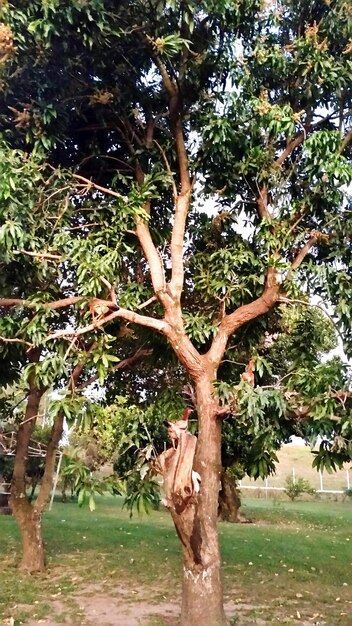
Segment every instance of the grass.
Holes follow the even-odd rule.
[[[13,517],[0,516],[0,625],[11,617],[25,624],[30,618],[38,621],[53,613],[58,623],[85,624],[76,594],[91,594],[93,588],[109,597],[120,587],[127,589],[130,601],[137,589],[144,589],[149,602],[156,605],[175,599],[175,588],[180,591],[181,566],[179,543],[167,512],[154,512],[148,517],[129,519],[127,512],[121,510],[121,500],[101,497],[96,511],[91,513],[73,503],[65,504],[55,502],[53,510],[45,514],[44,527],[48,558],[48,568],[46,574],[30,577],[18,573],[15,567],[20,548],[18,532]],[[319,623],[329,626],[352,626],[352,602],[351,586],[352,556],[352,503],[306,502],[280,502],[260,500],[245,500],[244,511],[256,523],[241,525],[220,524],[220,537],[223,559],[224,586],[226,601],[232,603],[232,624],[298,625]],[[144,626],[171,624],[156,616],[140,623]]]

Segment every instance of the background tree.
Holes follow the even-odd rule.
[[[84,450],[93,449],[95,465],[105,466],[104,473],[114,471],[117,483],[124,495],[124,506],[128,508],[132,516],[134,507],[139,511],[149,512],[151,507],[158,508],[161,499],[160,492],[160,482],[155,479],[155,462],[157,457],[166,447],[168,438],[163,415],[173,416],[177,415],[177,405],[183,411],[182,400],[174,394],[163,394],[156,403],[137,406],[132,404],[126,397],[117,396],[115,402],[104,407],[100,405],[95,405],[93,428],[89,424],[87,432],[81,432],[78,425],[78,430],[70,435],[70,442],[85,440]],[[85,462],[89,467],[89,456],[85,455]],[[114,487],[114,480],[111,476],[111,483]]]
[[[34,455],[32,450],[32,454],[29,452],[28,460],[26,470],[26,479],[27,489],[29,488],[28,498],[31,502],[34,497],[35,491],[42,478],[44,471],[44,465],[45,459],[39,453]],[[11,455],[2,454],[2,451],[0,454],[0,475],[3,479],[5,483],[11,483],[14,469],[14,457]],[[32,449],[35,443],[43,444],[43,451],[50,437],[51,428],[34,428],[32,435],[33,436]]]
[[[202,487],[181,510],[169,507],[182,543],[184,565],[182,624],[226,624],[221,593],[220,559],[216,528],[219,480],[221,471],[221,418],[230,411],[259,425],[269,406],[276,406],[276,420],[284,417],[283,405],[308,385],[326,399],[320,417],[337,424],[345,445],[351,434],[350,393],[345,379],[345,387],[331,388],[331,378],[314,372],[290,376],[293,396],[287,400],[278,389],[261,391],[244,382],[227,391],[228,404],[221,390],[221,366],[235,345],[269,325],[270,313],[283,303],[308,302],[311,295],[322,297],[332,306],[343,336],[346,353],[351,351],[351,308],[346,295],[351,286],[350,255],[351,216],[347,190],[350,182],[351,36],[348,4],[343,0],[331,4],[283,1],[269,6],[250,0],[235,2],[187,2],[115,3],[97,0],[88,7],[77,1],[62,9],[52,1],[33,3],[24,10],[21,3],[2,6],[5,23],[3,54],[5,68],[2,111],[5,135],[11,146],[33,152],[44,146],[52,167],[60,164],[74,169],[70,206],[51,218],[61,226],[47,233],[45,252],[59,255],[66,282],[75,298],[107,298],[100,276],[114,284],[119,308],[92,323],[88,311],[80,326],[77,315],[47,335],[47,346],[68,337],[75,355],[76,341],[106,325],[139,325],[141,338],[150,338],[150,330],[160,333],[159,349],[172,351],[194,385],[199,429],[194,467],[201,475]],[[200,202],[209,199],[214,216],[200,212]],[[11,303],[3,300],[0,304],[11,309]]]
[[[276,452],[294,436],[302,437],[313,449],[319,436],[322,440],[311,461],[320,469],[340,467],[349,457],[349,439],[341,437],[338,415],[334,420],[327,420],[324,407],[327,395],[317,394],[317,384],[326,390],[331,386],[339,389],[348,384],[347,371],[339,357],[329,356],[329,351],[337,347],[337,335],[331,320],[316,307],[296,305],[290,307],[284,306],[270,318],[270,332],[259,333],[257,345],[238,344],[231,352],[231,358],[223,362],[221,369],[221,383],[217,390],[226,402],[236,391],[236,383],[251,357],[255,357],[255,389],[252,394],[243,396],[244,404],[227,417],[223,424],[221,459],[223,470],[221,478],[222,487],[219,494],[219,514],[221,519],[234,522],[244,519],[239,515],[240,499],[235,482],[246,474],[254,478],[264,478],[275,472]],[[94,409],[95,421],[91,438],[109,451],[108,456],[116,461],[115,466],[118,476],[124,476],[140,472],[145,476],[150,463],[170,442],[163,420],[167,418],[176,421],[184,411],[185,406],[182,401],[192,405],[192,391],[170,365],[157,380],[149,379],[149,367],[143,385],[143,399],[138,396],[139,408],[119,396],[122,381],[111,382],[106,394],[107,407]],[[141,378],[147,364],[143,362],[131,371],[132,375]],[[305,380],[299,393],[292,385],[292,380],[298,375]],[[197,420],[194,412],[188,428],[197,435]],[[173,393],[168,388],[170,379],[173,383]],[[123,385],[131,385],[129,378],[125,378]],[[249,397],[251,401],[250,420],[248,414]]]
[[[29,572],[44,568],[44,552],[41,531],[41,516],[50,496],[57,449],[63,430],[64,419],[73,420],[77,413],[89,414],[89,402],[83,391],[92,379],[102,378],[111,367],[127,367],[146,354],[142,349],[121,360],[114,352],[112,338],[105,335],[79,342],[73,351],[63,342],[51,346],[45,342],[50,329],[61,328],[80,316],[79,311],[73,312],[72,305],[84,299],[71,294],[65,266],[53,262],[61,260],[59,256],[46,251],[48,226],[53,218],[54,232],[58,211],[70,212],[65,174],[48,166],[40,149],[30,155],[3,142],[1,148],[2,166],[0,247],[2,252],[1,297],[0,306],[2,315],[0,320],[1,352],[5,366],[1,383],[11,385],[13,393],[6,400],[8,417],[15,410],[14,428],[17,432],[17,447],[12,478],[11,507],[22,531],[23,547],[21,567]],[[26,496],[27,478],[30,473],[28,448],[40,411],[40,405],[45,394],[54,388],[60,395],[49,407],[52,421],[51,435],[47,440],[47,453],[38,498],[31,504]],[[124,348],[129,350],[132,342]]]

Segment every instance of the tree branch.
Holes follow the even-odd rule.
[[[102,276],[99,277],[99,278],[108,289],[109,289],[111,302],[117,306],[117,297],[114,289],[110,282]]]
[[[166,286],[166,282],[163,265],[160,256],[152,239],[148,224],[139,216],[136,221],[136,235],[139,241],[149,267],[154,291],[161,303],[166,307],[167,301],[167,295],[165,290]]]
[[[139,241],[147,262],[149,265],[152,282],[155,295],[165,308],[170,305],[172,301],[169,294],[166,290],[166,282],[164,269],[161,257],[153,241],[148,224],[141,215],[136,218],[136,229],[135,233]],[[137,162],[135,173],[138,185],[142,185],[144,181],[145,175],[139,163]],[[148,216],[150,213],[150,201],[143,206]]]
[[[160,256],[152,238],[148,223],[140,216],[136,218],[136,235],[139,241],[147,262],[149,265],[154,292],[165,308],[170,302],[170,297],[166,292],[166,282],[163,264]],[[144,180],[144,173],[140,166],[137,166],[136,173],[137,183],[141,185]],[[146,203],[144,207],[147,213],[150,214],[150,203]]]
[[[276,166],[280,167],[288,157],[292,154],[293,150],[305,140],[309,129],[316,128],[321,126],[332,118],[335,113],[333,112],[319,120],[312,125],[311,113],[308,109],[306,122],[302,132],[298,134],[295,138],[291,140],[283,151],[277,158],[274,162]]]
[[[157,300],[156,296],[151,296],[150,298],[143,303],[137,306],[137,309],[140,310],[147,307],[150,304],[156,301]]]
[[[154,139],[154,142],[157,146],[161,154],[165,164],[165,167],[170,177],[173,193],[175,203],[178,195],[176,185],[170,165],[165,152],[159,143]]]
[[[18,343],[23,344],[31,348],[33,347],[33,344],[24,340],[17,338],[9,338],[2,336],[0,336],[0,341],[7,343]]]
[[[76,384],[85,366],[85,362],[81,362],[76,365],[70,375],[70,377],[69,382],[67,387],[69,392],[70,391],[74,391],[76,387]],[[89,349],[86,351],[88,352],[91,350]]]
[[[293,150],[305,140],[306,134],[307,133],[303,132],[298,135],[292,140],[291,140],[283,151],[277,158],[274,162],[275,165],[279,167],[283,164],[286,159],[287,158],[292,154]]]
[[[352,391],[348,390],[332,390],[332,396],[337,398],[337,399],[341,400],[343,404],[347,401],[345,400],[352,398]]]
[[[85,184],[82,186],[86,187],[87,191],[88,191],[93,188],[94,189],[101,191],[110,195],[114,197],[117,197],[127,202],[128,198],[119,193],[107,188],[103,187],[80,175],[76,174],[72,174],[72,177],[83,182]]]
[[[150,268],[151,276],[154,290],[156,294],[162,294],[162,292],[165,288],[165,278],[163,268],[158,253],[151,236],[148,225],[142,217],[137,217],[135,234],[138,238],[145,256]],[[73,177],[84,182],[87,189],[88,190],[92,188],[96,189],[111,196],[121,198],[127,201],[126,197],[108,188],[96,184],[90,180],[74,173]],[[136,172],[137,182],[142,185],[144,178],[144,174],[139,165]],[[150,207],[148,203],[144,207],[147,213],[150,214]],[[162,302],[162,295],[160,299]]]
[[[179,300],[182,291],[184,279],[183,252],[185,225],[190,202],[192,187],[191,179],[189,173],[189,168],[188,157],[184,137],[182,122],[182,104],[179,86],[170,77],[164,65],[158,55],[154,54],[153,58],[158,68],[162,78],[164,86],[169,96],[169,111],[172,131],[175,141],[181,189],[180,194],[176,194],[175,201],[175,215],[171,241],[172,278],[171,276],[170,287],[171,293]]]
[[[218,367],[225,351],[229,337],[246,323],[266,313],[278,302],[280,286],[277,279],[277,271],[274,267],[270,267],[267,272],[266,282],[263,293],[260,297],[248,304],[242,305],[232,313],[224,317],[219,326],[217,335],[214,338],[206,357]]]
[[[352,140],[352,127],[346,134],[341,144],[340,151],[339,149],[340,154],[342,153],[345,148]]]
[[[129,357],[127,357],[116,364],[108,371],[108,373],[116,370],[123,369],[127,368],[133,365],[140,360],[151,355],[154,351],[152,349],[148,349],[138,348],[134,354]],[[98,380],[99,376],[100,375],[96,374],[89,378],[89,379],[78,386],[77,389],[81,390],[87,387],[97,380]]]
[[[121,318],[133,323],[152,328],[163,334],[167,334],[169,325],[165,320],[161,320],[146,316],[141,315],[132,311],[126,309],[120,308],[116,311],[115,311],[94,323],[88,325],[77,330],[73,330],[57,331],[49,335],[46,339],[46,341],[66,337],[78,337],[87,333],[92,332],[104,326],[111,321],[118,318]]]
[[[14,250],[13,253],[18,255],[23,254],[33,257],[42,259],[57,260],[62,260],[62,255],[40,252],[34,252],[21,249],[22,250]]]
[[[53,310],[64,308],[75,304],[85,299],[83,296],[71,296],[73,297],[64,298],[56,301],[50,302],[34,302],[23,299],[17,298],[0,298],[0,307],[8,308],[16,306],[20,306],[24,308],[35,308],[39,306]]]
[[[182,292],[184,280],[184,273],[183,250],[185,229],[185,225],[190,202],[191,189],[185,194],[179,195],[176,200],[174,225],[172,230],[171,245],[172,274],[170,284],[171,293],[179,300]]]
[[[319,239],[319,235],[318,234],[314,234],[306,243],[298,253],[292,262],[289,274],[294,270],[298,268],[301,264],[311,248],[316,244]]]
[[[268,209],[268,190],[266,185],[262,185],[264,186],[260,189],[258,188],[259,193],[259,197],[257,199],[258,212],[261,219],[268,218],[266,219],[271,219],[271,215]]]
[[[224,405],[219,407],[217,411],[217,417],[222,417],[224,418],[234,412],[234,410],[232,406],[230,405]]]

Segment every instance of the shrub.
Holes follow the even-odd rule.
[[[344,492],[344,497],[347,497],[351,499],[352,501],[352,488],[347,488]]]
[[[301,477],[294,478],[291,476],[287,476],[285,480],[286,487],[285,492],[292,502],[299,497],[304,493],[308,493],[310,495],[315,495],[315,489],[311,487],[310,482]]]

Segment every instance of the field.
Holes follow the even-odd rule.
[[[95,512],[77,508],[76,504],[55,502],[53,510],[45,515],[44,525],[48,557],[48,569],[45,574],[29,577],[19,574],[15,567],[19,552],[18,532],[13,518],[0,516],[0,624],[57,626],[63,624],[67,626],[176,626],[179,616],[181,567],[178,542],[168,514],[164,511],[154,512],[149,516],[129,518],[118,499],[100,498]],[[244,500],[244,510],[254,523],[240,525],[220,524],[226,608],[232,626],[311,625],[352,626],[352,502],[282,502],[259,500]]]
[[[285,487],[285,480],[287,476],[292,476],[293,469],[296,476],[299,476],[309,481],[311,485],[314,489],[320,489],[320,479],[319,474],[315,468],[312,468],[312,463],[314,456],[311,452],[309,447],[297,445],[284,445],[278,453],[279,462],[276,467],[276,474],[268,478],[268,485],[274,487]],[[323,473],[323,488],[327,490],[345,490],[347,486],[347,465],[345,469],[334,472],[330,474],[326,472]],[[255,481],[251,480],[246,476],[241,485],[253,485],[264,486],[264,481],[259,480]],[[352,488],[352,465],[349,470],[350,484]]]

